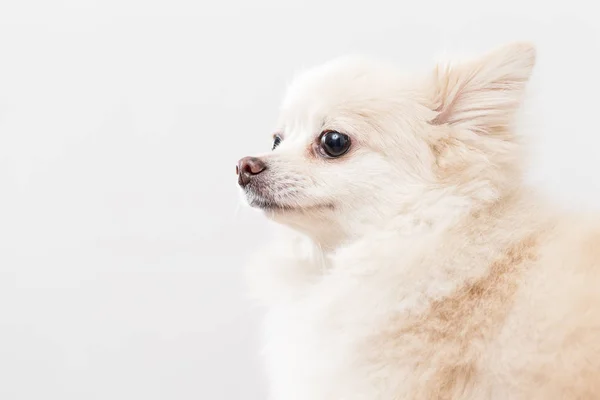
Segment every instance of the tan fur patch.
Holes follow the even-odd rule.
[[[463,145],[455,139],[451,137],[445,137],[437,140],[435,143],[431,144],[431,148],[436,160],[435,171],[439,180],[448,183],[453,182],[458,182],[462,179],[462,175],[469,165],[463,156],[462,158],[459,153]]]
[[[536,240],[530,237],[517,243],[507,250],[504,255],[491,265],[488,275],[472,283],[465,285],[451,296],[433,303],[429,314],[424,318],[422,326],[415,326],[426,334],[430,342],[444,342],[455,346],[458,351],[453,358],[448,359],[445,366],[440,369],[432,381],[438,384],[429,386],[436,398],[457,398],[467,385],[477,366],[477,351],[473,347],[479,341],[489,339],[492,333],[501,325],[512,305],[512,299],[518,287],[518,275],[522,266],[535,258]]]
[[[519,275],[529,262],[536,258],[537,238],[532,236],[523,239],[513,244],[495,261],[490,265],[488,274],[472,282],[468,282],[449,296],[433,302],[426,313],[407,320],[400,320],[392,325],[400,328],[388,330],[380,343],[385,348],[392,347],[400,351],[395,356],[401,356],[403,349],[424,353],[419,357],[424,363],[418,366],[419,372],[427,376],[427,386],[418,388],[423,392],[416,393],[414,398],[425,399],[461,399],[470,388],[478,368],[478,363],[483,345],[492,338],[502,324],[512,306],[514,297],[519,285]],[[422,343],[419,347],[412,346],[416,342]]]

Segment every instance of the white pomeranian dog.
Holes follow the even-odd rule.
[[[248,271],[252,289],[268,308],[265,324],[265,354],[272,400],[518,399],[600,399],[600,221],[595,216],[568,214],[551,206],[523,184],[522,149],[512,123],[535,62],[535,48],[521,42],[500,48],[478,59],[440,66],[421,76],[404,76],[392,65],[361,58],[340,58],[301,75],[290,86],[284,100],[271,152],[238,161],[238,182],[248,203],[292,230],[254,258]]]

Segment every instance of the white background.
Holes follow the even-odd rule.
[[[388,1],[384,2],[243,0],[221,1],[52,1],[0,0],[0,400],[33,399],[140,399],[265,400],[265,383],[258,354],[259,310],[246,300],[241,271],[244,258],[257,245],[268,239],[269,229],[260,215],[240,207],[233,169],[238,158],[268,148],[279,99],[294,71],[348,52],[368,53],[393,60],[408,70],[427,68],[440,53],[473,54],[514,39],[531,39],[539,45],[539,63],[532,83],[523,132],[534,139],[531,179],[569,206],[595,205],[600,196],[600,134],[597,127],[600,110],[600,27],[596,2],[503,1]]]

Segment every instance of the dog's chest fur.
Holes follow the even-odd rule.
[[[364,242],[359,249],[340,256],[336,268],[311,286],[300,296],[272,308],[266,320],[267,355],[275,400],[365,399],[372,400],[415,398],[422,399],[445,399],[479,397],[485,392],[483,356],[486,346],[497,334],[510,310],[517,290],[519,277],[535,257],[537,240],[536,235],[524,234],[490,243],[494,238],[492,232],[475,231],[452,239],[435,237],[399,244],[394,237],[368,244]]]

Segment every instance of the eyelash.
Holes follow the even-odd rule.
[[[275,135],[274,138],[274,140],[272,150],[275,150],[281,143],[282,139],[279,135]]]

